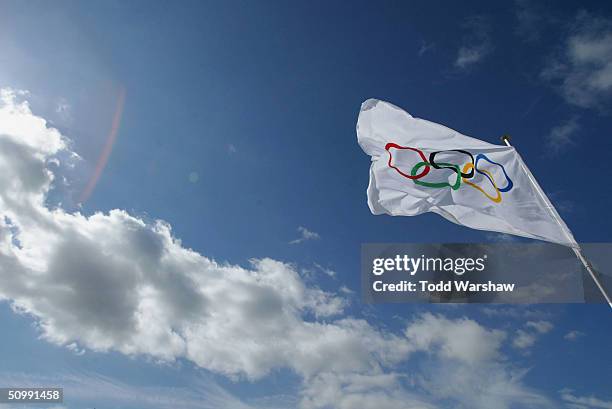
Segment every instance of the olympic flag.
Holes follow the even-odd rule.
[[[579,247],[573,236],[535,180],[514,147],[494,145],[465,135],[439,124],[416,118],[390,103],[370,98],[362,104],[357,125],[358,142],[362,148],[372,159],[369,185],[367,190],[368,204],[373,214],[387,214],[397,216],[412,216],[428,212],[434,212],[455,223],[476,229],[505,233],[557,243],[575,248]]]

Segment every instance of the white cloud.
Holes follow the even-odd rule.
[[[556,154],[568,147],[575,144],[574,138],[580,127],[577,118],[572,118],[552,128],[550,132],[546,137],[546,146],[551,154]]]
[[[266,258],[253,260],[249,268],[219,263],[183,246],[172,234],[170,225],[162,221],[148,223],[121,210],[87,216],[46,207],[45,201],[55,178],[46,164],[69,146],[67,141],[41,118],[32,114],[27,104],[18,102],[18,93],[3,90],[0,111],[0,280],[0,299],[9,301],[16,312],[33,316],[43,339],[81,353],[84,348],[99,351],[115,350],[127,355],[147,355],[163,361],[187,359],[208,370],[235,378],[259,379],[277,368],[288,368],[308,379],[320,373],[367,373],[398,364],[411,350],[403,337],[378,330],[364,320],[338,316],[346,304],[345,299],[305,284],[292,265]],[[302,228],[303,236],[311,239],[319,235]]]
[[[46,167],[46,162],[68,145],[59,132],[46,126],[45,121],[31,113],[27,105],[18,103],[14,94],[4,92],[0,116],[0,143],[3,147],[0,157],[0,273],[0,298],[10,300],[15,309],[35,317],[43,337],[56,344],[99,351],[116,350],[128,355],[145,354],[164,360],[186,358],[205,368],[228,375],[258,378],[278,367],[289,367],[303,374],[339,366],[361,370],[375,364],[378,348],[387,351],[391,344],[401,344],[396,337],[386,337],[364,321],[348,319],[325,322],[306,321],[302,316],[331,317],[342,312],[346,300],[313,287],[306,286],[291,265],[269,259],[252,260],[250,268],[219,263],[183,246],[172,234],[170,225],[162,221],[148,223],[121,210],[87,216],[45,207],[45,198],[53,181],[53,175]],[[332,358],[336,350],[347,351],[342,360]]]
[[[523,379],[526,371],[514,368],[500,350],[506,336],[503,331],[486,328],[474,321],[466,318],[452,319],[439,315],[426,313],[420,315],[407,325],[405,332],[411,354],[422,354],[426,358],[413,375],[391,372],[371,371],[366,373],[350,371],[321,372],[310,379],[302,392],[302,409],[338,408],[343,409],[374,409],[443,408],[450,407],[480,409],[509,409],[514,407],[551,408],[551,401],[540,393],[524,385]]]
[[[586,335],[583,332],[575,330],[572,330],[565,334],[563,338],[566,340],[570,341],[574,341]]]
[[[505,332],[486,328],[474,321],[466,318],[452,320],[439,315],[425,314],[409,324],[406,330],[407,337],[415,348],[426,353],[432,358],[424,363],[415,379],[416,383],[430,395],[434,403],[439,403],[439,407],[449,407],[448,401],[457,403],[452,407],[478,409],[508,409],[514,407],[527,407],[532,408],[551,407],[550,400],[540,393],[524,385],[523,378],[526,372],[511,365],[501,351],[502,343],[506,337]]]
[[[498,361],[475,366],[456,361],[434,361],[424,365],[418,377],[418,384],[434,397],[440,408],[452,407],[478,409],[544,408],[552,408],[556,407],[549,398],[540,392],[525,385],[524,380],[527,371],[513,368],[511,364]],[[454,406],[447,402],[457,402]]]
[[[612,20],[607,20],[582,12],[578,16],[572,30],[566,40],[561,54],[551,59],[542,73],[542,77],[557,85],[562,95],[568,103],[584,108],[599,107],[612,96]]]
[[[393,373],[383,374],[346,374],[322,373],[315,377],[309,384],[302,393],[303,397],[301,409],[325,409],[329,408],[344,409],[423,409],[436,408],[432,404],[428,403],[415,394],[410,392],[403,386],[401,376]]]
[[[463,44],[459,47],[454,64],[458,69],[467,69],[479,62],[493,50],[490,37],[490,24],[487,18],[480,16],[475,16],[468,19],[464,25],[468,33],[463,40]]]
[[[68,123],[72,122],[73,119],[72,114],[72,107],[65,98],[58,98],[55,108],[55,111],[57,115],[63,122]]]
[[[593,409],[597,408],[604,409],[612,409],[612,401],[608,401],[592,396],[576,396],[571,389],[564,389],[560,391],[561,399],[565,402],[567,406],[572,408],[579,409]]]
[[[548,321],[541,320],[539,321],[529,321],[524,325],[524,329],[518,329],[512,343],[515,348],[525,350],[535,345],[540,335],[548,333],[553,329],[554,325]]]
[[[486,47],[481,44],[477,45],[463,46],[459,48],[455,64],[458,67],[464,69],[476,63],[482,59],[486,54]]]
[[[298,244],[308,240],[315,240],[320,238],[319,234],[306,228],[307,227],[299,226],[297,230],[300,235],[300,237],[289,242],[291,244]]]
[[[320,271],[326,275],[332,278],[336,278],[337,274],[337,272],[329,268],[324,267],[317,263],[314,263],[314,266]]]
[[[349,288],[348,287],[343,285],[343,286],[340,287],[339,290],[341,293],[348,295],[354,294],[354,291]]]
[[[516,331],[516,336],[513,340],[513,347],[520,349],[526,349],[532,347],[535,343],[537,339],[536,334],[527,332],[521,329]]]
[[[47,128],[47,122],[42,118],[32,115],[28,102],[22,99],[28,96],[28,92],[4,88],[0,90],[0,103],[3,107],[0,111],[0,133],[3,134],[3,139],[10,141],[32,150],[31,152],[39,159],[45,156],[54,154],[66,147],[65,142],[58,131],[52,128]]]
[[[406,329],[405,333],[412,346],[418,350],[432,351],[445,358],[458,360],[470,364],[474,364],[485,361],[498,359],[500,345],[506,336],[504,332],[497,330],[488,330],[472,320],[466,319],[453,320],[427,313],[411,323]]]
[[[517,21],[517,26],[516,31],[518,35],[530,41],[537,41],[540,37],[539,27],[540,19],[540,14],[533,9],[533,2],[529,0],[515,0],[515,14]]]
[[[529,328],[534,330],[541,334],[544,334],[550,332],[554,327],[554,325],[549,321],[539,320],[541,321],[528,321],[525,325],[526,328]]]
[[[421,43],[421,46],[419,47],[418,54],[419,57],[423,56],[426,53],[435,48],[435,44],[431,43],[427,43],[427,42],[423,40]]]
[[[515,14],[517,22],[516,33],[522,38],[528,42],[533,43],[538,42],[541,38],[543,33],[553,24],[557,22],[557,19],[554,15],[554,11],[545,6],[542,2],[531,0],[515,0]]]

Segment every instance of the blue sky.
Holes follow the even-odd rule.
[[[611,407],[609,349],[612,338],[609,309],[602,305],[507,307],[365,306],[359,298],[359,254],[361,242],[455,242],[496,240],[500,237],[454,225],[431,213],[413,218],[372,217],[366,203],[369,159],[356,143],[355,125],[361,102],[371,97],[390,101],[414,115],[450,126],[466,134],[494,143],[507,133],[580,242],[610,242],[612,219],[606,216],[612,197],[605,183],[612,175],[605,153],[611,151],[612,8],[604,2],[559,3],[529,2],[366,2],[264,3],[228,2],[97,2],[0,2],[0,86],[27,91],[32,114],[45,118],[71,141],[69,149],[81,158],[55,171],[66,178],[47,197],[46,207],[89,215],[121,208],[152,226],[158,218],[169,223],[182,245],[222,264],[247,267],[250,259],[269,258],[291,264],[307,285],[344,297],[348,303],[341,316],[364,320],[381,333],[400,334],[410,327],[466,324],[490,341],[493,362],[483,366],[518,380],[517,396],[532,393],[565,408]],[[105,353],[80,339],[72,350],[58,325],[54,342],[40,325],[45,319],[32,310],[20,315],[11,310],[11,296],[0,305],[1,339],[0,384],[19,379],[43,384],[47,376],[75,376],[65,383],[101,391],[66,399],[66,407],[141,407],[138,402],[104,397],[118,388],[135,397],[152,391],[172,397],[171,386],[195,408],[200,397],[221,395],[257,407],[326,407],[304,399],[320,382],[334,384],[323,373],[304,375],[296,363],[274,365],[271,373],[249,380],[249,368],[235,373],[179,354],[166,361],[160,355],[126,352],[112,344]],[[464,368],[426,349],[448,342],[442,338],[389,369],[408,385],[420,376],[431,380],[417,389],[385,390],[388,400],[415,394],[437,407],[476,407],[474,402],[432,393],[439,371]],[[94,172],[117,114],[121,118],[112,151],[92,194],[79,206],[79,199]],[[507,407],[526,407],[526,400],[511,398]],[[304,312],[304,322],[316,321],[315,312]],[[126,98],[120,111],[117,102],[123,92]],[[351,408],[351,400],[339,400],[344,407]]]

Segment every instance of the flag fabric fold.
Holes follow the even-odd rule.
[[[364,152],[371,156],[370,180],[367,190],[368,204],[373,214],[387,214],[395,216],[412,216],[428,212],[436,213],[457,224],[476,229],[510,234],[557,243],[572,247],[578,247],[575,239],[533,177],[514,147],[495,145],[467,136],[445,126],[414,117],[390,103],[370,98],[362,104],[357,124],[358,141]]]

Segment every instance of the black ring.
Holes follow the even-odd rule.
[[[473,167],[471,169],[469,173],[460,173],[463,178],[468,179],[473,178],[475,173],[475,163],[473,155],[469,152],[464,150],[444,150],[442,151],[438,151],[430,153],[429,158],[429,162],[433,168],[438,169],[449,169],[456,173],[458,172],[456,168],[448,166],[441,166],[435,163],[435,155],[439,153],[446,152],[457,152],[465,154],[469,156],[472,162]]]

